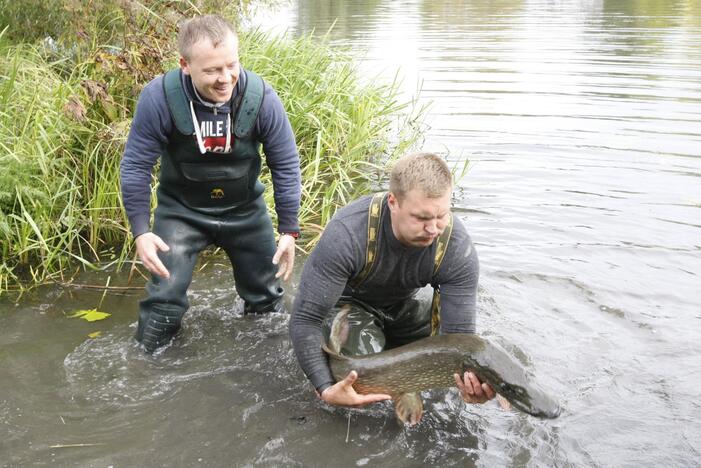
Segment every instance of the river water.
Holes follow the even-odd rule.
[[[469,229],[481,259],[478,329],[513,352],[544,387],[561,401],[565,412],[557,420],[543,421],[488,405],[463,405],[454,391],[425,394],[427,412],[418,428],[399,427],[388,403],[353,411],[329,408],[315,399],[290,350],[286,317],[244,318],[223,257],[204,258],[192,286],[191,308],[177,342],[154,356],[145,356],[134,344],[135,304],[142,291],[42,288],[22,297],[18,304],[0,298],[0,465],[5,466],[357,466],[701,466],[701,355],[698,344],[701,328],[701,6],[696,0],[643,0],[301,1],[257,14],[253,24],[294,35],[330,29],[332,43],[355,50],[367,78],[391,80],[399,68],[405,95],[430,104],[424,149],[442,153],[453,163],[469,159],[470,167],[455,193],[454,207]],[[95,307],[113,314],[107,319],[92,323],[67,317],[71,311]],[[85,274],[78,282],[105,285],[106,274]],[[111,284],[126,284],[126,276],[112,277]],[[298,274],[286,288],[293,296]]]

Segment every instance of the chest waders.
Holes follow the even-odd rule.
[[[425,336],[438,334],[440,326],[440,290],[438,284],[432,282],[433,292],[430,309],[428,311],[425,302],[420,299],[413,298],[384,310],[379,309],[352,298],[343,297],[323,324],[323,334],[328,338],[337,311],[345,304],[350,304],[348,336],[342,347],[342,353],[348,355],[360,355],[381,352],[387,345],[394,347],[409,343]],[[362,285],[370,275],[378,257],[379,243],[379,234],[382,228],[381,223],[385,215],[387,193],[378,193],[373,196],[368,211],[368,223],[366,257],[364,266],[360,273],[348,283],[355,289]],[[432,277],[435,278],[446,252],[452,231],[453,219],[451,214],[448,224],[437,240]]]
[[[272,260],[276,247],[273,228],[262,195],[264,188],[258,178],[261,169],[260,144],[255,138],[254,129],[264,94],[264,84],[261,78],[252,72],[243,70],[246,76],[246,89],[232,102],[232,112],[235,116],[231,127],[232,151],[227,154],[201,151],[195,135],[196,131],[189,100],[183,88],[180,69],[169,71],[164,77],[163,84],[170,113],[175,127],[162,156],[153,231],[170,247],[169,251],[158,254],[170,274],[168,280],[154,275],[147,286],[148,297],[140,302],[139,319],[136,337],[149,352],[167,343],[180,328],[182,317],[189,306],[187,292],[198,255],[206,247],[213,244],[223,248],[233,265],[236,290],[244,300],[244,312],[259,313],[282,310],[282,291]]]

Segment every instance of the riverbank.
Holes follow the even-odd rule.
[[[0,156],[0,292],[27,288],[48,281],[70,282],[76,269],[122,268],[135,254],[121,202],[118,167],[139,91],[154,76],[178,65],[174,47],[178,21],[195,13],[194,6],[175,11],[169,3],[156,3],[147,10],[135,2],[107,2],[90,7],[93,11],[73,11],[61,2],[47,2],[34,10],[35,19],[52,4],[56,13],[46,17],[54,25],[32,19],[30,10],[0,36],[0,98],[3,104],[0,125],[3,147]],[[359,74],[354,56],[309,35],[294,39],[277,37],[254,30],[240,32],[241,63],[264,77],[280,94],[295,132],[302,162],[303,200],[299,218],[303,232],[302,247],[310,247],[338,206],[370,190],[382,176],[385,164],[413,144],[420,134],[411,104],[398,100],[397,83],[382,84]],[[268,190],[265,195],[269,207],[274,207],[267,170],[261,175]],[[239,7],[228,7],[224,13],[233,20],[246,12]],[[206,12],[217,2],[201,2],[199,11]],[[0,18],[7,24],[13,11],[5,11]]]

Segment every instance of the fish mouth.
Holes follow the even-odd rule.
[[[528,404],[519,399],[509,399],[509,401],[515,408],[532,416],[544,419],[555,419],[561,414],[562,410],[561,406],[548,397],[542,396],[539,398],[534,398],[529,401]]]
[[[539,409],[523,410],[532,416],[544,419],[554,419],[558,417],[561,413],[561,409],[558,405],[553,409]]]

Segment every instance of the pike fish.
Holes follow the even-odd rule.
[[[501,348],[488,340],[472,334],[450,334],[427,337],[400,347],[374,354],[358,356],[344,356],[339,352],[347,334],[348,320],[348,308],[340,311],[334,321],[328,345],[321,346],[329,356],[330,367],[336,382],[344,379],[352,369],[359,375],[352,387],[360,394],[382,393],[391,395],[395,405],[396,414],[401,421],[415,423],[420,419],[423,407],[419,392],[431,389],[455,387],[454,373],[462,377],[466,371],[473,372],[483,383],[487,383],[502,397],[518,410],[539,418],[557,418],[561,411],[559,404],[530,379],[524,367]]]

